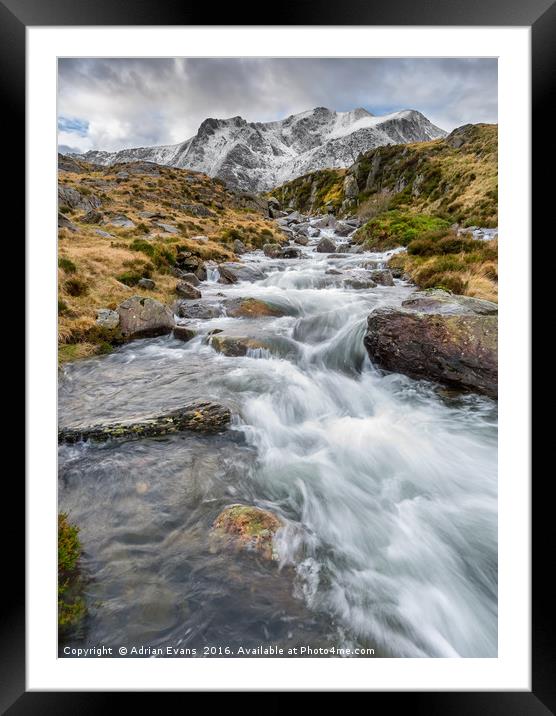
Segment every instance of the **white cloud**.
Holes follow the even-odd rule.
[[[199,59],[131,59],[65,59],[59,61],[59,116],[89,124],[86,135],[81,137],[67,130],[60,132],[59,143],[86,149],[93,148],[112,150],[127,147],[174,143],[190,138],[205,118],[240,115],[250,121],[270,121],[318,106],[341,110],[363,106],[376,114],[407,108],[419,109],[436,124],[448,130],[469,122],[497,122],[497,64],[493,59]]]

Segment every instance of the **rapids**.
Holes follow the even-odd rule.
[[[491,657],[497,654],[497,403],[481,396],[449,394],[433,384],[381,372],[371,365],[363,346],[367,315],[376,307],[398,305],[414,289],[404,282],[358,290],[344,286],[341,274],[372,260],[383,266],[391,254],[348,254],[343,257],[315,253],[313,240],[298,259],[269,259],[258,250],[241,258],[265,271],[263,280],[223,285],[215,268],[201,286],[203,301],[218,303],[226,298],[251,297],[268,300],[286,314],[279,317],[243,318],[221,317],[190,321],[200,334],[186,344],[169,336],[132,342],[108,355],[64,365],[59,382],[59,420],[61,425],[116,419],[183,405],[190,398],[210,399],[229,405],[236,415],[231,431],[217,436],[184,434],[145,440],[59,446],[59,508],[81,527],[88,617],[82,629],[62,644],[192,648],[198,656],[222,655],[204,651],[207,647],[256,648],[262,644],[375,648],[375,656],[412,657]],[[214,518],[225,505],[236,502],[258,505],[278,513],[287,525],[278,535],[279,564],[262,563],[253,555],[215,553],[207,536]],[[251,350],[245,357],[225,357],[206,343],[207,333],[216,328],[234,335],[262,335],[268,348]]]

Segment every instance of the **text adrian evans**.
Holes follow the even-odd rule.
[[[252,647],[206,646],[202,648],[186,648],[178,646],[155,647],[141,646],[125,647],[127,646],[113,647],[101,646],[86,648],[71,647],[67,646],[63,648],[63,655],[82,658],[120,656],[135,657],[166,657],[201,656],[205,657],[216,656],[239,656],[256,657],[303,656],[307,657],[318,656],[334,656],[341,657],[364,656],[374,656],[374,648],[361,648],[339,647],[332,645],[328,647],[301,646],[283,647],[272,645],[260,645]]]

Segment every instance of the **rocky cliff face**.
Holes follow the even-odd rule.
[[[92,151],[86,153],[82,158],[95,164],[110,165],[115,163],[142,160],[198,171],[223,179],[229,186],[246,191],[264,191],[309,172],[327,168],[344,168],[352,165],[362,153],[376,147],[402,143],[426,141],[445,136],[445,132],[432,124],[424,115],[414,110],[406,110],[383,116],[374,116],[362,107],[348,112],[337,112],[320,107],[275,122],[263,123],[251,123],[239,116],[228,119],[205,119],[194,138],[175,145],[130,149],[114,152]]]

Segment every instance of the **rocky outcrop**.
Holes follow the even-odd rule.
[[[184,251],[179,251],[176,257],[176,267],[184,273],[193,273],[199,280],[203,281],[207,279],[207,274],[205,264],[203,260],[189,251],[183,250]]]
[[[133,229],[136,225],[130,218],[122,214],[118,214],[113,216],[106,220],[106,223],[120,228]]]
[[[462,296],[455,296],[443,291],[433,290],[418,292],[404,302],[401,308],[378,308],[370,314],[364,341],[369,356],[374,363],[387,370],[402,373],[414,378],[437,381],[448,386],[479,392],[494,398],[497,394],[497,305],[489,302]]]
[[[155,282],[151,279],[144,277],[138,281],[137,286],[144,289],[149,290],[154,290],[156,286]]]
[[[274,560],[278,559],[274,544],[275,535],[283,525],[282,521],[272,512],[253,506],[238,504],[234,504],[225,508],[218,516],[214,522],[211,536],[224,545],[229,546],[235,549],[254,553],[266,560]]]
[[[172,434],[184,431],[191,431],[212,433],[221,431],[227,427],[231,419],[231,413],[228,408],[216,403],[199,401],[178,409],[165,413],[132,420],[102,423],[91,426],[64,427],[59,430],[58,437],[60,443],[73,443],[83,441],[101,442],[117,438],[142,438]]]
[[[58,203],[59,207],[66,207],[73,210],[78,209],[86,211],[98,209],[102,203],[99,197],[91,193],[87,193],[81,192],[71,187],[63,186],[58,186]]]
[[[83,223],[92,224],[100,224],[103,220],[103,214],[95,209],[91,209],[84,215],[82,219]]]
[[[61,212],[58,212],[58,228],[65,228],[73,232],[78,232],[78,227],[72,222]]]
[[[477,124],[460,127],[444,138],[438,135],[436,141],[424,145],[400,142],[398,138],[382,146],[370,145],[361,152],[356,152],[357,159],[346,172],[332,169],[324,169],[307,174],[274,188],[273,195],[284,205],[313,214],[331,209],[338,216],[345,216],[359,211],[362,206],[370,204],[375,212],[386,211],[393,202],[402,210],[416,211],[436,216],[449,216],[459,223],[467,222],[470,217],[482,227],[494,227],[498,224],[497,209],[497,125]],[[452,168],[457,164],[458,173]]]
[[[120,319],[120,328],[123,337],[129,339],[163,335],[171,332],[174,326],[174,318],[170,309],[158,301],[144,296],[132,296],[119,305],[117,309]]]

